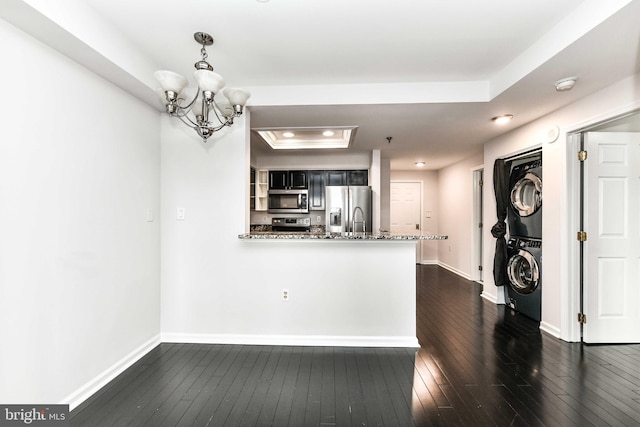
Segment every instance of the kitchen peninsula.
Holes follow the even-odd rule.
[[[448,236],[413,236],[357,233],[353,235],[322,233],[252,233],[238,235],[252,259],[252,268],[259,268],[264,281],[260,288],[264,296],[265,303],[274,313],[273,319],[279,319],[272,326],[278,333],[277,340],[269,340],[289,345],[365,346],[372,347],[419,347],[416,335],[416,280],[415,253],[417,240],[443,240]],[[272,302],[274,294],[279,296],[277,303]]]

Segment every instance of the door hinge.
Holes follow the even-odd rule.
[[[587,319],[586,314],[580,313],[578,313],[578,322],[582,324],[586,324],[587,323]]]
[[[586,160],[587,160],[588,155],[586,150],[582,150],[578,152],[578,160],[582,162]]]
[[[581,242],[583,242],[587,241],[587,233],[584,231],[581,231],[577,232],[577,240]]]
[[[480,180],[479,182],[479,186],[482,187],[483,187],[484,183],[483,180]]]
[[[483,271],[483,267],[482,266],[478,266],[478,270],[481,271]]]
[[[479,223],[478,227],[481,228],[483,228],[483,223]]]

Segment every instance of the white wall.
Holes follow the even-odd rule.
[[[138,353],[145,351],[158,342],[160,327],[159,300],[159,113],[82,67],[0,20],[0,37],[3,47],[3,102],[0,106],[2,136],[0,143],[0,336],[0,403],[76,403],[124,366]],[[146,222],[147,209],[154,213],[154,221]]]
[[[438,201],[439,217],[439,228],[441,233],[448,235],[448,240],[441,242],[438,247],[437,259],[441,265],[468,279],[472,278],[472,259],[473,241],[472,237],[475,225],[473,219],[473,169],[483,164],[483,155],[482,152],[449,166],[438,171],[439,193]]]
[[[578,312],[577,275],[574,255],[577,245],[575,239],[577,228],[573,221],[576,217],[573,187],[573,172],[577,166],[577,151],[567,142],[567,133],[579,130],[603,120],[640,108],[640,75],[635,75],[525,126],[521,127],[486,144],[484,152],[485,165],[484,206],[484,221],[486,225],[484,232],[484,270],[491,273],[496,240],[490,234],[491,227],[496,221],[496,210],[493,189],[492,168],[496,158],[507,156],[541,145],[543,150],[543,228],[542,313],[541,329],[567,340],[579,340],[578,325],[575,319]],[[492,274],[484,274],[484,287],[483,296],[494,302],[504,302],[503,289],[495,287]],[[552,134],[557,125],[559,132],[558,138],[553,142]]]
[[[395,171],[390,171],[390,179],[393,181],[408,181],[421,182],[423,191],[422,198],[422,211],[423,215],[422,222],[422,234],[426,235],[437,234],[447,234],[440,226],[440,221],[438,201],[439,197],[439,188],[438,175],[437,171],[407,171],[403,170]],[[434,264],[438,262],[438,247],[442,244],[441,241],[425,241],[418,242],[422,247],[421,263],[428,264]],[[431,217],[427,219],[427,212],[431,212]]]
[[[245,305],[245,296],[250,297],[243,273],[252,268],[252,260],[242,253],[242,242],[236,237],[247,230],[249,171],[248,158],[248,133],[246,117],[238,118],[234,127],[225,129],[225,135],[215,135],[204,145],[193,131],[167,116],[162,117],[161,167],[162,223],[161,261],[162,267],[162,333],[188,332],[195,333],[237,327],[237,319],[228,319],[225,314]],[[185,208],[185,220],[176,220],[176,208]]]

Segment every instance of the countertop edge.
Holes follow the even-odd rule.
[[[449,237],[445,235],[412,235],[408,236],[402,235],[360,235],[352,236],[329,234],[289,234],[285,233],[269,234],[265,233],[259,234],[247,234],[238,234],[238,239],[247,241],[256,240],[308,240],[331,241],[406,241],[429,240],[445,240]]]

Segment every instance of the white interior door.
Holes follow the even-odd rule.
[[[472,250],[472,272],[471,279],[483,283],[483,273],[482,269],[483,263],[483,190],[483,169],[473,171],[473,203],[474,207],[473,222],[473,231],[472,240],[474,243]]]
[[[390,213],[391,233],[401,235],[422,235],[421,214],[421,182],[391,182],[390,189]],[[421,244],[418,242],[416,252],[416,262],[420,263],[422,260]]]
[[[584,299],[584,310],[587,317],[583,332],[584,341],[590,343],[623,343],[640,342],[640,133],[601,132],[603,133],[586,133],[585,138],[588,155],[585,171],[585,225],[587,230]]]

